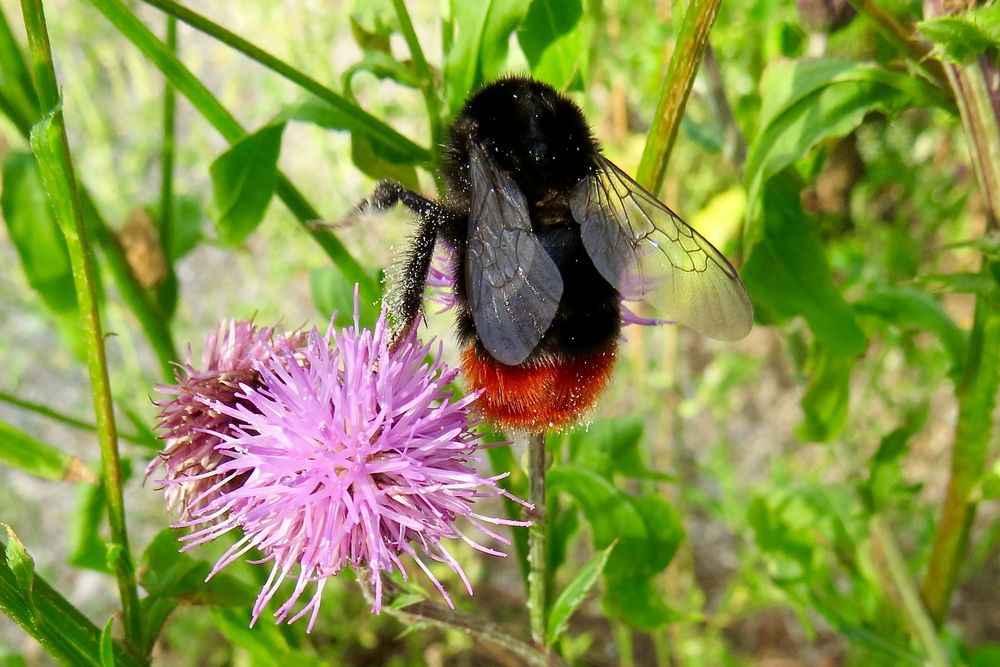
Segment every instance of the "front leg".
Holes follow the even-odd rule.
[[[415,214],[418,220],[418,227],[415,234],[410,238],[404,259],[396,264],[392,282],[385,301],[392,320],[391,327],[392,345],[396,346],[402,342],[417,323],[421,315],[426,281],[438,234],[445,227],[454,224],[458,215],[438,202],[426,198],[393,181],[380,181],[370,196],[357,205],[354,215],[363,214],[372,211],[385,211],[400,203]]]

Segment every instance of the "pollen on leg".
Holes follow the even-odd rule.
[[[571,358],[547,358],[531,360],[517,366],[505,365],[486,355],[479,354],[474,344],[463,349],[461,364],[463,372],[474,390],[483,390],[476,404],[483,415],[503,428],[533,430],[566,426],[578,420],[597,400],[610,378],[615,359],[615,350],[589,355],[576,355]]]

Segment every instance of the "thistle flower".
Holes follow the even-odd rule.
[[[179,524],[194,530],[183,538],[186,550],[237,529],[242,535],[215,564],[210,577],[255,548],[263,555],[257,563],[271,563],[271,572],[253,607],[251,626],[255,624],[286,578],[296,582],[290,596],[275,612],[276,620],[292,622],[309,613],[309,631],[315,622],[325,581],[345,566],[366,568],[374,594],[373,613],[381,610],[383,574],[398,570],[406,577],[402,556],[408,556],[430,579],[450,606],[451,599],[424,559],[442,561],[458,574],[471,596],[470,581],[442,541],[446,538],[460,539],[481,552],[503,557],[503,553],[476,542],[455,525],[460,516],[487,536],[506,544],[510,543],[486,524],[527,525],[473,513],[472,503],[480,497],[506,495],[496,484],[504,475],[482,478],[468,463],[481,443],[472,431],[478,422],[471,409],[475,394],[456,400],[448,387],[457,374],[439,361],[425,362],[432,345],[417,343],[414,333],[390,351],[384,312],[374,330],[362,330],[358,324],[338,332],[331,327],[324,335],[313,329],[300,350],[278,349],[253,364],[259,375],[257,383],[241,383],[234,402],[205,397],[199,400],[231,425],[216,432],[215,455],[225,459],[204,476],[212,485],[188,506],[189,519]],[[310,600],[289,618],[295,605],[309,584],[315,585]]]
[[[181,507],[184,519],[208,499],[206,491],[216,484],[209,474],[225,458],[214,449],[220,438],[217,434],[227,432],[231,417],[208,407],[209,403],[235,405],[241,385],[255,386],[259,381],[259,375],[253,364],[270,358],[277,348],[293,348],[302,344],[304,337],[301,333],[275,335],[274,328],[258,328],[250,321],[224,321],[209,338],[203,352],[199,369],[192,364],[190,348],[187,362],[178,366],[175,374],[177,384],[156,386],[159,392],[174,395],[172,399],[154,403],[161,409],[158,427],[167,446],[146,468],[147,477],[163,467],[163,478],[156,481],[163,485],[168,507]]]

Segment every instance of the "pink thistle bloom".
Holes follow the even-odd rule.
[[[178,383],[171,385],[157,385],[157,391],[175,396],[170,400],[154,403],[161,409],[158,427],[167,446],[146,468],[147,477],[162,467],[164,478],[156,481],[163,485],[168,507],[182,507],[182,519],[208,499],[207,491],[216,484],[209,473],[226,458],[214,450],[220,440],[218,433],[227,432],[233,418],[208,407],[208,402],[229,405],[237,404],[240,385],[257,385],[260,377],[253,364],[273,356],[275,347],[297,347],[305,340],[303,334],[297,333],[276,336],[273,328],[258,328],[250,321],[224,321],[208,340],[202,355],[200,371],[192,365],[190,348],[187,361],[174,372]]]
[[[326,579],[345,566],[367,569],[374,594],[373,613],[381,611],[383,574],[398,570],[406,577],[402,556],[408,556],[431,580],[450,607],[453,602],[424,559],[446,563],[461,578],[470,596],[473,589],[460,565],[442,543],[445,538],[460,539],[481,552],[502,557],[504,553],[475,542],[454,524],[460,516],[488,537],[510,544],[486,524],[528,525],[522,522],[486,517],[472,511],[472,503],[481,497],[507,495],[496,483],[506,475],[482,478],[468,463],[481,443],[473,430],[479,421],[472,410],[475,394],[456,400],[448,387],[458,374],[439,361],[425,362],[432,345],[418,343],[414,333],[390,351],[384,312],[374,331],[353,327],[321,334],[313,329],[301,350],[281,350],[255,363],[260,382],[241,385],[235,403],[203,398],[207,407],[229,419],[233,427],[217,432],[216,455],[226,459],[211,471],[212,487],[188,509],[190,518],[178,525],[194,529],[182,539],[187,550],[236,529],[243,534],[216,563],[209,577],[254,549],[264,554],[259,563],[271,563],[271,572],[253,607],[251,625],[255,624],[286,578],[296,582],[290,596],[275,612],[277,622],[293,622],[310,612],[309,631],[315,623]],[[315,584],[311,600],[289,618],[293,608],[309,584]]]

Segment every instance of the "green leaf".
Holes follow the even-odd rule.
[[[326,319],[336,315],[335,324],[341,327],[354,322],[355,285],[347,280],[338,268],[332,267],[322,267],[310,270],[310,285],[313,301],[321,315]],[[372,328],[379,318],[379,304],[359,300],[359,322],[363,328]]]
[[[329,663],[313,655],[291,649],[280,631],[274,623],[261,623],[252,628],[248,627],[249,610],[241,609],[217,609],[212,610],[214,625],[227,640],[247,651],[251,658],[250,664],[256,667],[284,667],[291,665],[306,667],[326,667]]]
[[[568,88],[575,80],[585,83],[588,73],[591,27],[589,18],[584,12],[581,0],[533,0],[518,33],[518,41],[531,67],[532,76],[549,84],[560,90]]]
[[[899,502],[920,488],[906,483],[903,474],[902,464],[909,450],[909,440],[921,427],[926,418],[926,413],[909,420],[902,426],[898,427],[882,438],[879,447],[868,463],[868,477],[858,484],[858,490],[868,512],[874,514],[890,507],[897,506]]]
[[[81,460],[12,426],[0,419],[0,464],[18,469],[42,478],[51,480],[96,482],[96,477]]]
[[[807,371],[810,376],[809,386],[801,402],[805,420],[796,428],[796,437],[803,442],[827,442],[839,436],[845,426],[848,413],[849,394],[851,373],[855,364],[855,357],[832,353],[822,345],[818,344],[813,347],[808,363]]]
[[[449,108],[454,111],[460,107],[468,95],[475,91],[483,82],[492,80],[500,74],[506,62],[510,35],[521,22],[528,10],[531,0],[484,0],[480,2],[466,2],[462,0],[450,0],[451,24],[457,28],[458,33],[446,57],[444,67],[445,97]]]
[[[277,182],[277,165],[285,123],[278,123],[267,126],[241,139],[214,161],[210,167],[215,199],[215,220],[221,243],[232,246],[243,242],[262,220],[275,190]]]
[[[0,539],[0,610],[43,646],[46,652],[62,664],[86,667],[101,667],[100,654],[101,631],[92,622],[34,572],[30,580],[30,606],[25,599],[23,590],[30,559],[16,537],[10,536],[8,545]],[[117,642],[113,642],[115,661],[120,667],[139,667],[145,663],[125,652]]]
[[[104,483],[98,485],[81,487],[77,493],[76,506],[72,517],[70,535],[69,562],[72,566],[103,572],[109,572],[105,542],[100,533],[107,514],[105,489]]]
[[[616,473],[631,477],[668,481],[673,478],[669,475],[646,468],[641,447],[645,426],[641,417],[629,416],[594,421],[585,429],[578,429],[570,433],[568,438],[569,458],[572,463],[591,469],[609,480]]]
[[[362,135],[352,135],[351,142],[351,158],[353,162],[363,173],[372,178],[378,180],[388,179],[393,180],[412,190],[420,189],[415,167],[411,165],[397,163],[380,155],[377,146],[366,137]]]
[[[570,495],[589,523],[595,549],[604,549],[617,540],[619,545],[611,554],[604,570],[605,585],[604,608],[612,617],[619,618],[640,629],[650,630],[661,626],[674,618],[673,612],[652,592],[655,588],[652,578],[663,571],[671,561],[683,537],[683,529],[677,512],[663,499],[655,494],[634,498],[619,491],[610,482],[593,471],[572,464],[553,467],[546,476],[550,491]]]
[[[32,617],[38,615],[34,605],[33,596],[34,572],[34,563],[32,558],[27,552],[23,544],[17,536],[10,525],[1,523],[7,535],[5,555],[6,568],[11,572],[18,591],[26,607],[31,610]]]
[[[528,486],[527,477],[513,456],[512,447],[508,444],[487,446],[486,451],[494,475],[509,474],[498,481],[498,485],[513,496],[520,498],[528,498]],[[527,530],[514,530],[512,534],[512,539],[515,549],[515,555],[525,584],[529,570],[528,561],[528,555]],[[523,519],[524,506],[504,496],[503,501],[506,516],[514,521]],[[504,440],[503,436],[493,432],[486,437],[487,442],[496,442]]]
[[[167,249],[167,257],[172,263],[178,261],[186,255],[205,237],[202,226],[204,218],[200,202],[196,197],[183,195],[173,197],[172,206],[172,224]]]
[[[992,2],[960,15],[937,17],[917,24],[918,29],[928,40],[934,44],[941,57],[945,60],[962,64],[966,63],[989,49],[1000,49],[1000,4]]]
[[[917,283],[937,287],[945,291],[955,293],[969,293],[993,299],[1000,297],[1000,287],[993,277],[984,273],[966,272],[957,272],[944,274],[928,274],[917,277]]]
[[[400,165],[421,165],[427,162],[428,156],[420,150],[402,150],[398,144],[383,142],[364,132],[357,118],[348,114],[318,98],[310,96],[300,102],[286,107],[275,117],[274,122],[292,121],[309,123],[326,129],[351,132],[353,136],[368,136],[371,140],[372,150],[382,159]]]
[[[185,553],[180,552],[181,545],[177,539],[178,533],[172,529],[164,529],[155,536],[144,552],[140,560],[139,581],[151,596],[174,600],[179,603],[191,605],[236,606],[244,604],[255,595],[248,586],[234,577],[226,574],[217,574],[205,581],[212,568],[209,563],[195,559]]]
[[[562,592],[553,605],[549,615],[546,636],[546,643],[550,645],[554,644],[565,629],[570,618],[583,601],[590,590],[601,576],[608,559],[617,542],[613,542],[607,548],[594,554]]]
[[[762,190],[769,179],[803,157],[821,141],[846,135],[860,125],[866,114],[877,110],[889,115],[914,106],[936,106],[945,104],[942,92],[920,79],[908,74],[847,61],[819,59],[803,61],[780,61],[765,70],[760,87],[762,101],[760,130],[749,148],[745,173],[748,195],[748,223],[745,233],[745,244],[751,248],[763,233],[767,214],[758,210],[763,198]]]
[[[996,460],[990,468],[985,471],[980,483],[980,488],[981,498],[985,500],[991,500],[1000,497],[1000,460]]]
[[[114,618],[109,618],[101,634],[100,641],[100,661],[102,667],[115,667],[112,632]]]
[[[868,343],[857,323],[853,312],[845,302],[833,282],[822,242],[812,220],[805,215],[799,202],[799,183],[792,175],[787,174],[768,180],[763,193],[762,234],[744,265],[742,275],[761,319],[774,321],[797,316],[805,317],[816,338],[833,354],[844,356],[859,355]]]
[[[69,256],[64,238],[48,204],[34,156],[28,153],[12,152],[4,159],[2,171],[3,187],[0,193],[0,206],[10,239],[18,254],[27,282],[41,297],[44,304],[58,319],[61,326],[70,327],[67,333],[70,341],[79,340],[82,335],[78,323],[78,307]]]
[[[1,8],[0,11],[0,97],[7,103],[0,107],[20,131],[25,132],[39,115],[39,102],[28,70],[27,63],[20,45],[16,40]]]
[[[853,305],[857,312],[877,317],[904,330],[914,329],[929,332],[939,339],[951,362],[949,376],[958,377],[965,357],[966,339],[965,332],[957,325],[932,296],[920,290],[909,287],[880,287],[870,291]]]

